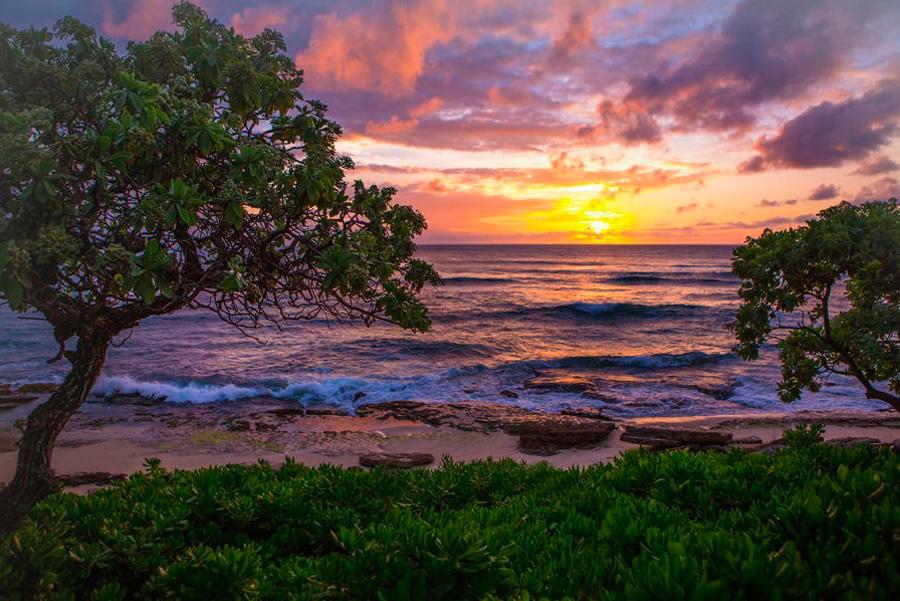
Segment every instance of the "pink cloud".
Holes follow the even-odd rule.
[[[260,5],[246,8],[238,13],[234,13],[231,18],[231,26],[239,33],[246,36],[253,36],[267,29],[274,29],[284,33],[289,33],[296,29],[297,23],[292,17],[288,7],[275,5]]]
[[[402,2],[398,0],[382,0],[371,10],[354,12],[344,17],[332,13],[315,16],[308,47],[296,55],[296,62],[307,74],[307,78],[316,89],[341,91],[352,90],[369,90],[393,97],[401,96],[412,91],[426,66],[426,54],[436,45],[450,41],[457,33],[457,11],[449,0]]]
[[[174,28],[172,21],[171,10],[177,0],[136,0],[132,3],[124,20],[119,21],[115,19],[113,8],[109,0],[105,0],[103,4],[102,20],[100,28],[104,34],[114,37],[134,40],[147,38],[159,30],[170,30]],[[203,1],[194,1],[198,5],[203,6]]]

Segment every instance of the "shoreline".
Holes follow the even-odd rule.
[[[475,402],[436,404],[410,402],[382,403],[360,407],[359,415],[349,415],[328,406],[301,407],[294,401],[271,399],[247,399],[238,403],[176,404],[138,397],[111,400],[91,396],[61,433],[53,458],[53,467],[58,477],[100,472],[116,478],[142,470],[146,458],[158,458],[167,469],[194,469],[222,464],[266,462],[278,465],[288,456],[305,465],[331,464],[347,467],[360,466],[360,456],[375,454],[428,454],[435,458],[426,465],[437,466],[444,455],[458,461],[505,457],[529,463],[544,462],[562,468],[610,462],[626,450],[641,446],[619,439],[624,428],[638,426],[696,429],[731,434],[737,439],[757,438],[762,447],[780,438],[784,429],[799,423],[824,423],[824,439],[867,438],[890,444],[900,439],[900,416],[893,412],[752,412],[737,414],[637,418],[613,422],[598,412],[573,411],[568,414],[540,414],[506,405]],[[48,396],[45,391],[0,412],[0,481],[8,481],[14,470],[19,432],[15,424]],[[97,483],[65,487],[80,493],[97,487]],[[537,444],[525,444],[527,436],[537,435]]]

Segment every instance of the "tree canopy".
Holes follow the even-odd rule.
[[[213,20],[193,4],[180,3],[173,8],[175,31],[156,33],[146,42],[130,43],[124,53],[76,19],[64,18],[51,31],[0,26],[0,299],[16,311],[37,310],[50,323],[60,347],[57,359],[69,359],[73,369],[52,396],[30,414],[20,446],[16,475],[0,494],[0,535],[11,530],[22,516],[53,487],[49,459],[57,436],[93,386],[112,338],[147,317],[187,308],[208,309],[247,333],[262,324],[313,318],[383,320],[420,332],[431,324],[419,294],[425,286],[441,282],[433,267],[415,257],[414,238],[426,228],[423,216],[411,208],[393,203],[395,190],[345,181],[353,162],[335,151],[341,128],[326,116],[326,106],[301,94],[302,73],[285,53],[283,37],[271,30],[249,39]],[[77,338],[74,350],[65,344]]]
[[[900,411],[900,207],[896,198],[881,202],[870,202],[859,206],[845,202],[822,211],[803,227],[779,231],[766,230],[734,251],[733,272],[742,279],[739,295],[742,300],[735,325],[738,342],[735,351],[744,359],[757,359],[762,343],[771,339],[777,341],[782,369],[779,393],[784,401],[796,400],[803,390],[817,391],[830,373],[853,377],[863,385],[867,397],[884,401]]]
[[[0,28],[0,293],[14,310],[36,309],[47,317],[60,341],[102,328],[110,334],[135,325],[141,318],[186,307],[203,307],[242,328],[253,328],[261,322],[318,317],[387,319],[417,331],[429,327],[426,309],[416,296],[424,285],[439,281],[431,266],[414,258],[413,238],[425,228],[424,218],[411,208],[392,204],[394,190],[344,181],[352,162],[334,151],[341,128],[326,117],[326,106],[301,95],[302,74],[287,55],[281,35],[269,30],[249,39],[210,19],[197,7],[183,2],[172,10],[177,30],[157,33],[145,42],[129,44],[124,56],[87,26],[69,17],[60,21],[54,31]]]

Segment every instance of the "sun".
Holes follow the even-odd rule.
[[[601,235],[611,228],[610,224],[604,221],[598,219],[596,220],[590,221],[588,225],[595,235]]]
[[[602,237],[613,228],[613,224],[623,216],[618,213],[602,210],[587,210],[583,212],[588,230],[595,236]]]

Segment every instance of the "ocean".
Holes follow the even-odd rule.
[[[729,327],[738,303],[738,281],[730,273],[731,247],[719,246],[422,246],[419,255],[435,264],[447,284],[426,294],[433,321],[433,331],[415,335],[386,324],[302,322],[260,332],[265,345],[248,338],[207,312],[189,311],[145,321],[110,352],[95,394],[137,393],[177,403],[236,402],[261,395],[295,400],[302,404],[330,404],[351,410],[364,403],[399,400],[439,402],[476,400],[512,404],[548,413],[574,407],[598,407],[614,417],[659,416],[805,410],[867,410],[884,408],[880,402],[867,400],[856,383],[841,378],[828,382],[821,390],[787,406],[777,399],[778,364],[775,348],[766,347],[759,362],[745,363],[731,354],[734,339]],[[49,326],[4,310],[0,314],[0,382],[52,381],[63,378],[66,364],[45,364],[56,351]]]

